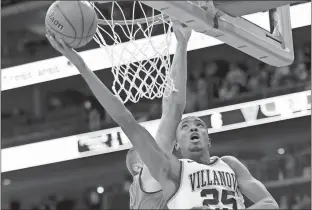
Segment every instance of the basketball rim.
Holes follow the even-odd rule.
[[[153,25],[162,24],[163,21],[171,21],[169,16],[163,13],[161,13],[153,8],[148,6],[143,3],[145,7],[147,7],[154,11],[156,11],[160,13],[161,14],[158,14],[147,17],[136,18],[128,19],[123,15],[124,19],[122,20],[118,20],[114,19],[109,20],[107,17],[106,20],[100,19],[98,21],[99,24],[102,25],[111,25],[112,23],[113,22],[113,24],[124,25],[143,24],[153,24],[151,23],[155,24]],[[102,14],[99,9],[95,6],[95,3],[102,4],[116,3],[116,1],[95,1],[91,3],[94,7],[97,13],[101,13],[102,16]],[[135,2],[139,2],[137,3],[140,4],[142,3],[139,1],[130,1],[127,3],[133,2],[133,5]],[[123,10],[123,8],[118,4],[115,5],[117,5],[122,12]],[[132,5],[132,13],[134,9]],[[141,6],[141,8],[143,12],[143,8]],[[108,21],[112,21],[112,22],[108,23]]]

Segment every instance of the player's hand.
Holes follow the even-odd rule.
[[[53,48],[54,48],[67,58],[67,59],[79,69],[81,67],[85,66],[85,63],[81,56],[73,49],[66,44],[62,39],[58,41],[56,41],[54,37],[49,34],[46,34],[46,36]]]
[[[177,21],[173,21],[173,30],[177,39],[178,42],[181,43],[187,44],[191,35],[192,31],[192,29],[188,27]]]

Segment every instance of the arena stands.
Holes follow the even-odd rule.
[[[75,147],[78,158],[17,169],[9,169],[2,173],[2,206],[6,209],[14,210],[29,209],[61,210],[86,209],[94,210],[107,209],[126,209],[129,205],[128,189],[132,180],[125,166],[126,147],[111,153],[95,153],[89,157],[86,153],[93,149],[82,144]],[[295,52],[295,62],[288,67],[276,68],[262,63],[226,45],[220,45],[188,52],[188,93],[185,113],[189,113],[201,111],[290,94],[296,94],[311,90],[311,26],[293,29]],[[2,150],[15,148],[62,138],[104,130],[116,127],[116,125],[94,97],[81,77],[79,75],[13,89],[2,91],[1,130]],[[281,209],[310,209],[311,201],[310,187],[311,183],[311,130],[310,114],[297,118],[238,129],[230,129],[212,134],[214,154],[220,156],[227,154],[235,155],[244,162],[254,176],[263,182],[278,202]],[[4,68],[58,56],[45,39],[37,34],[19,30],[2,32],[2,52],[1,67]],[[161,99],[151,101],[143,100],[136,104],[130,103],[126,104],[138,121],[142,122],[159,119],[161,112]],[[112,82],[112,76],[108,68],[95,72],[109,88]],[[61,156],[61,152],[65,153],[61,146],[66,147],[66,142],[58,148],[51,148],[55,156]],[[94,43],[80,50],[95,48]],[[107,136],[110,140],[114,138],[120,140],[119,132],[117,137]],[[307,100],[311,110],[311,95]],[[19,153],[11,158],[20,159]],[[234,115],[229,117],[229,121],[233,121]],[[17,42],[17,37],[24,37]],[[251,203],[246,199],[247,206]],[[35,151],[28,150],[29,154]]]

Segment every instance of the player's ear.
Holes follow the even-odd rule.
[[[175,146],[174,146],[177,151],[180,149],[179,143],[176,141]]]
[[[211,145],[211,140],[212,139],[208,138],[208,146],[210,149]]]
[[[136,171],[134,172],[139,173],[142,168],[140,165],[141,164],[133,164],[132,167],[133,171]]]

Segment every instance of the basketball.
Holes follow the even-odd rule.
[[[45,20],[45,24],[47,32],[54,37],[57,41],[61,39],[72,48],[78,48],[83,46],[90,42],[95,34],[97,29],[98,21],[96,13],[91,4],[87,1],[55,1],[49,8],[46,15]]]

